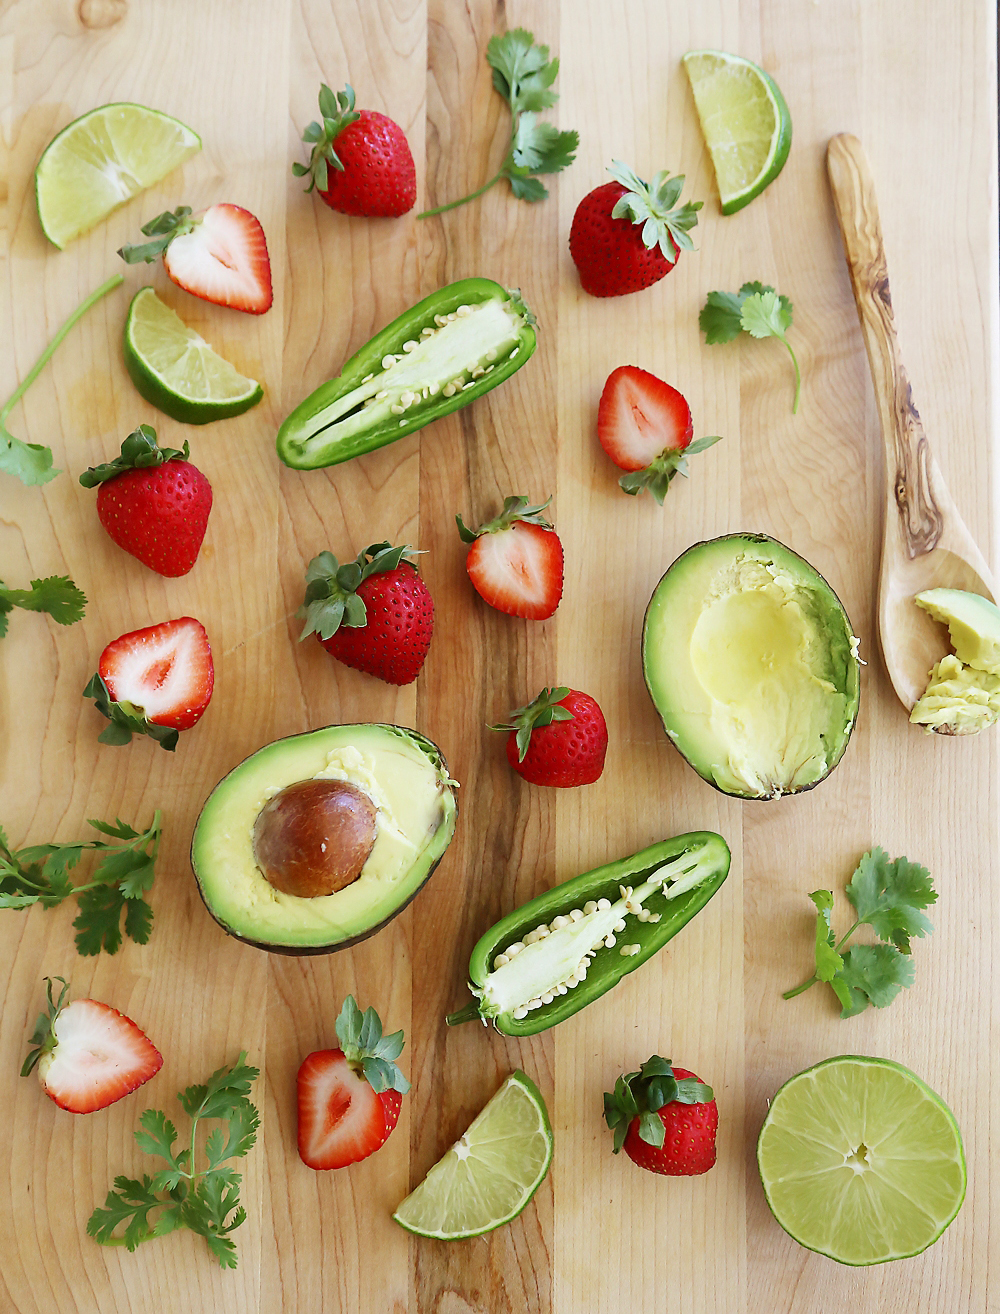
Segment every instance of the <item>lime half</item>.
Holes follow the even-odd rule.
[[[966,1169],[961,1136],[955,1118],[943,1100],[910,1070],[887,1059],[839,1055],[793,1077],[774,1095],[757,1146],[758,1164],[767,1201],[779,1224],[800,1244],[847,1265],[868,1265],[917,1255],[937,1239],[957,1214],[966,1192]]]
[[[162,113],[131,103],[112,103],[91,111],[66,126],[46,147],[35,170],[36,200],[43,233],[59,248],[90,229],[134,195],[156,183],[202,147],[200,138],[181,122]]]
[[[173,419],[187,423],[200,424],[240,414],[261,400],[263,393],[259,382],[242,375],[158,298],[152,287],[145,287],[136,294],[130,305],[124,331],[123,346],[126,367],[136,387],[144,398]]]
[[[774,80],[762,69],[745,58],[717,51],[699,50],[686,53],[682,60],[690,81],[702,129],[714,166],[723,214],[732,214],[745,206],[779,174],[788,156],[793,130],[788,106]]]
[[[467,1239],[487,1232],[512,1220],[524,1209],[551,1166],[553,1139],[546,1108],[538,1089],[522,1071],[513,1072],[461,1137],[429,1172],[424,1180],[400,1205],[392,1217],[406,1229],[419,1235],[447,1240]]]

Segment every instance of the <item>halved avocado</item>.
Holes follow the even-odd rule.
[[[202,808],[192,839],[191,860],[200,893],[210,913],[229,934],[259,948],[286,954],[318,954],[344,948],[375,933],[405,907],[433,872],[453,837],[457,814],[456,785],[437,746],[414,730],[383,724],[336,725],[274,741],[245,759],[216,786]],[[354,787],[340,793],[370,799],[376,815],[373,841],[363,847],[357,876],[332,893],[306,897],[277,888],[261,871],[261,832],[277,796],[310,799],[315,790],[299,791],[290,787],[324,780]],[[324,861],[329,843],[344,829],[305,813],[301,825],[318,866]]]
[[[842,758],[857,718],[860,691],[858,645],[842,603],[822,576],[799,555],[765,535],[735,534],[693,545],[672,564],[654,590],[644,621],[642,651],[645,682],[670,739],[697,773],[724,793],[743,798],[773,798],[807,789],[825,779]]]

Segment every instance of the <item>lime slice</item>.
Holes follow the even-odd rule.
[[[152,287],[146,287],[137,292],[130,305],[124,331],[123,346],[126,367],[136,387],[144,398],[173,419],[187,423],[200,424],[240,414],[261,400],[263,393],[259,383],[242,375],[158,298]]]
[[[953,1115],[941,1098],[911,1071],[891,1061],[863,1056],[836,1056],[792,1077],[775,1095],[762,1128],[757,1147],[758,1164],[767,1201],[779,1224],[799,1243],[846,1265],[868,1265],[917,1255],[937,1239],[957,1214],[966,1192],[966,1169],[961,1136]]]
[[[42,230],[52,243],[60,248],[107,217],[112,211],[138,193],[156,183],[202,147],[200,138],[180,121],[161,113],[132,103],[112,103],[91,111],[66,126],[46,147],[35,170],[36,199]]]
[[[702,130],[711,155],[719,189],[722,214],[732,214],[745,206],[779,174],[789,154],[792,132],[791,118],[786,102],[774,81],[763,69],[741,57],[717,51],[699,50],[686,53],[682,60],[691,83]]]
[[[512,1220],[523,1210],[550,1168],[554,1143],[545,1105],[537,1088],[522,1071],[513,1072],[461,1137],[392,1215],[404,1228],[418,1235],[448,1240],[463,1239],[483,1234]]]

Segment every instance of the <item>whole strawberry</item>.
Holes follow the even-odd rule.
[[[158,447],[155,429],[143,423],[122,443],[121,454],[114,461],[89,468],[78,480],[86,488],[98,486],[97,509],[100,521],[116,544],[164,577],[182,576],[192,569],[204,538],[213,500],[212,488],[207,478],[187,460],[190,445],[185,441],[183,450]]]
[[[323,647],[341,662],[396,686],[413,682],[423,665],[432,638],[434,617],[433,599],[411,562],[418,552],[405,545],[394,547],[384,542],[369,546],[353,561],[340,566],[331,552],[323,551],[308,564],[305,600],[297,614],[307,621],[299,640],[315,632]]]
[[[614,161],[607,171],[616,179],[589,192],[577,206],[570,230],[570,251],[585,291],[597,297],[617,296],[644,289],[663,278],[675,266],[681,250],[694,250],[688,231],[696,225],[701,202],[688,202],[676,209],[685,176],[670,177],[667,171],[660,171],[648,185],[621,161]]]
[[[594,783],[603,772],[608,742],[607,726],[599,705],[590,695],[564,687],[544,688],[532,703],[513,712],[509,722],[490,728],[509,731],[506,748],[509,765],[530,783],[565,788]]]
[[[355,110],[355,93],[350,84],[335,95],[326,84],[321,84],[318,100],[323,122],[311,122],[303,133],[303,140],[312,147],[310,165],[292,164],[295,176],[310,175],[309,192],[315,187],[328,206],[345,214],[370,217],[394,217],[404,214],[414,206],[416,194],[415,166],[405,134],[393,120],[378,112]]]
[[[655,1173],[678,1176],[703,1174],[715,1164],[718,1112],[712,1089],[685,1068],[672,1068],[670,1061],[654,1055],[643,1064],[639,1072],[625,1073],[617,1079],[614,1092],[604,1093],[604,1114],[607,1124],[614,1132],[614,1154],[622,1150],[639,1166]]]

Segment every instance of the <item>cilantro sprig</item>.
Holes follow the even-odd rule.
[[[828,982],[842,1006],[841,1018],[857,1015],[872,1005],[885,1008],[902,990],[913,984],[915,974],[911,957],[911,937],[923,937],[934,929],[922,910],[938,900],[927,869],[902,857],[890,860],[885,850],[877,847],[863,856],[845,892],[857,915],[853,926],[838,941],[831,925],[833,892],[819,889],[808,895],[817,908],[815,951],[816,971],[810,978],[782,995],[789,1000],[819,982]],[[855,945],[843,952],[844,945],[863,924],[871,926],[880,943]]]
[[[81,303],[64,323],[23,380],[0,409],[0,472],[13,475],[26,485],[41,485],[56,477],[61,471],[53,468],[53,457],[51,449],[40,444],[27,443],[15,437],[6,427],[7,418],[14,407],[36,379],[65,337],[83,315],[106,294],[123,283],[123,275],[117,274],[107,280]]]
[[[153,910],[144,897],[153,887],[156,859],[162,834],[161,813],[157,810],[149,827],[141,833],[120,819],[111,824],[91,819],[88,825],[117,843],[95,840],[69,844],[38,844],[14,851],[0,827],[0,908],[22,909],[38,904],[48,909],[73,896],[78,899],[78,915],[74,922],[76,948],[83,957],[119,951],[124,934],[139,944],[147,944],[152,928]],[[79,864],[85,852],[96,852],[101,856],[86,883],[74,884],[68,873]]]
[[[552,107],[559,97],[551,88],[559,69],[559,58],[549,60],[549,47],[535,44],[534,35],[521,27],[489,40],[486,57],[491,68],[494,89],[508,101],[512,118],[512,128],[508,149],[498,172],[478,189],[464,197],[419,214],[418,218],[430,217],[455,208],[482,195],[503,178],[507,179],[516,198],[534,202],[546,199],[548,191],[535,175],[559,172],[573,162],[579,141],[578,132],[571,130],[561,131],[551,124],[538,119],[537,112]]]
[[[242,1051],[234,1064],[215,1071],[205,1084],[190,1086],[176,1097],[191,1120],[190,1137],[184,1148],[176,1149],[178,1131],[164,1112],[150,1108],[139,1117],[141,1129],[133,1133],[141,1150],[164,1160],[167,1166],[138,1180],[118,1175],[102,1209],[97,1207],[87,1222],[87,1233],[104,1246],[124,1246],[131,1252],[141,1243],[185,1227],[203,1236],[222,1268],[237,1268],[237,1253],[231,1235],[248,1217],[238,1197],[242,1176],[226,1161],[245,1156],[254,1144],[259,1123],[259,1112],[247,1096],[260,1070],[245,1063],[246,1053]],[[212,1119],[222,1123],[208,1134],[201,1149],[207,1166],[195,1169],[199,1122]],[[124,1233],[114,1235],[120,1224],[125,1224]],[[151,1223],[149,1214],[160,1211]]]
[[[792,326],[793,306],[789,299],[777,293],[772,286],[753,281],[744,284],[736,294],[714,291],[709,293],[699,317],[699,324],[709,345],[729,342],[744,332],[757,339],[775,337],[785,346],[791,357],[795,374],[795,388],[792,412],[797,414],[801,388],[801,373],[795,353],[786,336],[786,332]]]
[[[65,576],[52,576],[30,581],[30,589],[9,589],[0,579],[0,639],[6,635],[8,628],[8,615],[15,608],[48,613],[59,624],[68,625],[80,620],[84,614],[87,598],[71,579]]]

